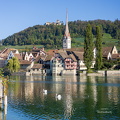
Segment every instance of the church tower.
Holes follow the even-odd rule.
[[[66,24],[65,33],[63,39],[63,49],[71,49],[71,39],[68,26],[68,12],[66,10]]]

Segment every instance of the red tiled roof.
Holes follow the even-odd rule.
[[[71,56],[69,57],[73,59],[73,61],[77,61],[74,55],[72,54],[68,55]]]
[[[52,59],[53,55],[47,55],[47,58],[46,56],[45,61],[50,61]]]
[[[69,57],[66,51],[64,50],[59,50],[58,52],[62,57],[64,59]]]
[[[53,55],[58,52],[57,48],[56,50],[49,50],[47,53],[47,55]]]
[[[17,50],[13,48],[6,48],[2,50],[1,53],[2,54],[6,54],[6,55],[10,53],[10,51],[16,52],[15,51]]]
[[[103,47],[102,49],[102,53],[103,57],[107,57],[110,52],[111,54],[113,47]]]
[[[108,54],[110,52],[111,54],[113,47],[103,47],[102,50],[103,55],[106,54]]]
[[[34,64],[32,68],[33,69],[38,69],[42,68],[42,64]]]
[[[83,56],[84,52],[74,51],[73,52],[74,56],[75,54],[76,59],[78,59],[83,60]]]
[[[14,54],[14,57],[16,57],[20,60],[22,60],[22,56],[19,54]]]
[[[120,58],[120,54],[112,54],[112,59],[115,59]]]
[[[32,63],[30,61],[24,60],[20,60],[20,64],[25,65],[30,65]]]
[[[84,48],[80,47],[82,48],[76,48],[66,49],[66,51],[75,51],[84,52]]]

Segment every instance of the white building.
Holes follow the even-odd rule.
[[[63,49],[71,49],[71,39],[68,26],[68,14],[67,12],[66,19],[66,26],[65,33],[63,39]]]

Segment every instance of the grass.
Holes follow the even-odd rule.
[[[83,47],[84,45],[84,38],[72,38],[74,39],[76,43],[72,43],[72,47]]]
[[[103,47],[111,47],[115,45],[120,52],[120,45],[118,45],[118,41],[120,40],[116,39],[113,39],[110,34],[104,33],[102,39],[103,43],[102,41],[103,45],[102,43]],[[84,38],[74,38],[76,42],[77,43],[71,45],[74,47],[83,47],[84,45]],[[95,37],[94,40],[95,42]]]
[[[103,47],[108,47],[116,45],[114,46],[116,46],[119,51],[120,49],[120,45],[118,45],[118,41],[120,40],[116,39],[113,39],[110,34],[108,34],[104,33],[103,36],[103,40],[102,38],[103,42]]]
[[[26,45],[20,46],[16,45],[18,46],[0,46],[0,50],[4,49],[5,48],[12,48],[17,49],[21,51],[25,49],[32,49],[33,47],[34,46],[38,48],[42,48],[44,46],[40,45]]]

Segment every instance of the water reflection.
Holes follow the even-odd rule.
[[[2,95],[0,94],[0,120],[6,120],[6,116],[7,116],[7,106],[8,106],[8,99],[7,99],[7,95],[6,95],[7,88],[5,86],[2,85],[2,87],[1,87],[1,84],[0,84],[0,93],[2,93]],[[1,89],[2,88],[2,89]]]
[[[9,111],[14,111],[14,116],[16,116],[24,120],[25,119],[27,118],[32,119],[86,119],[93,120],[99,118],[99,119],[103,119],[120,118],[120,94],[119,96],[120,90],[120,81],[119,77],[115,76],[104,78],[105,77],[89,76],[91,77],[85,76],[58,76],[54,77],[50,76],[42,76],[18,77],[18,76],[14,78],[11,78],[12,80],[9,86],[8,100],[9,102],[8,115],[14,118],[10,113]],[[56,100],[56,94],[60,94],[61,95],[61,99],[60,100]],[[47,90],[47,94],[43,94],[43,89]]]

